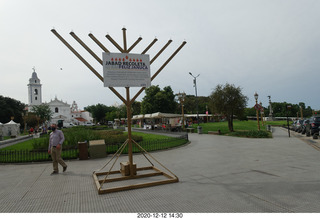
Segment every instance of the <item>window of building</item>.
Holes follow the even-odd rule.
[[[38,95],[38,90],[36,88],[34,91],[35,96],[36,95]]]
[[[37,100],[37,97],[35,97],[35,100]]]
[[[55,108],[55,113],[58,113],[59,111],[58,107]]]

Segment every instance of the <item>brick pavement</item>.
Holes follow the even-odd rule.
[[[18,164],[0,165],[0,213],[43,212],[110,212],[114,213],[123,212],[180,212],[201,213],[232,212],[320,212],[319,206],[320,200],[320,180],[319,169],[320,151],[294,136],[288,139],[288,132],[280,128],[274,128],[273,139],[253,139],[229,137],[224,136],[191,134],[189,136],[191,143],[183,147],[152,153],[153,156],[179,177],[180,182],[170,184],[107,194],[99,195],[92,177],[92,172],[103,166],[110,157],[90,160],[75,160],[67,161],[68,167],[67,172],[52,176],[52,163]],[[134,160],[138,166],[145,161],[142,155],[135,155]],[[119,160],[127,160],[127,156],[121,156]],[[318,144],[316,139],[314,144]]]

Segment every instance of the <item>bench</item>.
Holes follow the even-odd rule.
[[[194,133],[194,128],[186,128],[187,132]]]

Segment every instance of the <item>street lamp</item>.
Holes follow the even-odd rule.
[[[256,109],[257,120],[258,126],[258,130],[260,131],[259,115],[258,108],[259,110],[259,106],[257,100],[258,102],[258,96],[257,92],[255,92],[254,97],[256,101],[255,109]]]
[[[260,109],[261,123],[263,127],[264,125],[264,108],[262,106],[262,102],[260,102],[261,110]]]
[[[185,122],[184,117],[184,103],[186,94],[184,92],[180,93],[180,91],[177,95],[181,105],[182,117],[182,130],[186,129],[185,128],[185,125],[183,124],[185,124],[184,120]]]
[[[196,75],[198,76],[193,76],[193,75],[190,71],[189,74],[195,79],[193,81],[195,89],[196,101],[196,107],[197,113],[197,117],[198,127],[199,125],[199,119],[198,104],[197,91],[196,78],[200,76],[200,74]]]
[[[291,109],[292,106],[288,104],[286,106],[287,122],[288,134],[290,138],[290,135],[289,122],[288,114],[288,110],[292,110]]]
[[[303,110],[301,104],[300,107],[301,121],[303,118]]]

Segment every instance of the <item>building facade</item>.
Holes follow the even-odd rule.
[[[33,67],[33,72],[31,78],[29,79],[28,90],[28,111],[31,112],[33,106],[44,104],[47,104],[50,108],[53,114],[50,123],[55,123],[57,124],[62,122],[64,124],[84,125],[91,124],[93,123],[93,119],[91,113],[87,112],[88,111],[79,110],[75,101],[74,100],[72,106],[66,102],[59,100],[56,96],[54,100],[49,100],[51,101],[47,103],[42,101],[42,85]]]
[[[42,104],[42,85],[40,82],[40,80],[37,75],[34,68],[33,67],[33,72],[31,78],[29,79],[28,90],[28,110],[31,111],[33,106]]]

